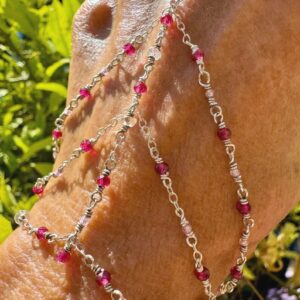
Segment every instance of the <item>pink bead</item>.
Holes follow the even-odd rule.
[[[220,139],[220,140],[224,141],[229,139],[231,136],[231,130],[228,128],[220,128],[217,133],[217,134]]]
[[[48,228],[44,227],[39,227],[37,230],[36,235],[39,240],[43,240],[47,239],[45,237],[45,233],[49,231]]]
[[[192,231],[192,226],[189,224],[187,224],[183,226],[183,232],[187,235],[189,235]]]
[[[91,98],[91,94],[89,90],[85,88],[81,88],[79,92],[80,96],[86,99],[86,100],[90,100]]]
[[[237,169],[232,169],[230,170],[230,174],[232,177],[236,177],[240,176],[240,171]]]
[[[203,267],[203,269],[200,273],[196,268],[195,273],[195,274],[198,280],[199,279],[201,281],[205,281],[209,279],[210,275],[210,274],[209,270],[205,267]]]
[[[91,218],[89,218],[85,216],[81,217],[79,222],[82,226],[86,226],[88,223],[90,219]]]
[[[206,91],[205,94],[207,98],[210,98],[214,97],[214,90],[210,89]]]
[[[232,277],[233,278],[238,280],[242,279],[243,275],[241,271],[236,267],[238,266],[235,266],[230,269],[230,273]]]
[[[96,281],[99,286],[103,286],[104,287],[108,285],[109,283],[110,285],[111,279],[111,274],[107,271],[102,271],[104,272],[96,277]]]
[[[98,185],[104,188],[105,187],[109,186],[110,182],[110,180],[109,176],[105,176],[101,175],[97,180]]]
[[[41,196],[43,194],[44,190],[43,186],[33,186],[32,191],[34,194]]]
[[[192,55],[193,55],[193,59],[196,61],[201,60],[204,58],[204,52],[199,49],[198,49],[194,51]]]
[[[250,213],[251,209],[251,207],[249,203],[242,203],[239,201],[237,201],[236,206],[237,210],[243,215],[246,215]]]
[[[142,94],[146,92],[147,92],[147,86],[144,82],[140,81],[139,83],[138,81],[134,87],[134,91],[138,94]]]
[[[52,136],[54,139],[58,139],[62,137],[62,131],[55,129],[52,131]]]
[[[128,55],[131,56],[135,54],[136,50],[134,46],[130,43],[128,43],[124,45],[123,48],[124,52]]]
[[[82,151],[87,152],[91,151],[93,148],[92,143],[88,140],[83,140],[80,145],[80,146],[82,150]]]
[[[167,163],[163,162],[161,163],[156,163],[155,168],[156,172],[160,175],[164,175],[168,173],[169,169],[169,167]]]
[[[57,251],[56,256],[56,261],[61,263],[65,263],[69,261],[71,257],[71,256],[70,252],[65,250],[64,248],[61,248]]]
[[[162,16],[160,20],[161,24],[165,25],[166,26],[170,26],[173,22],[173,18],[171,14],[167,14],[163,16]]]

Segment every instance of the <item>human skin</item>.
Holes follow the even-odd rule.
[[[257,245],[286,215],[293,208],[299,196],[300,158],[300,88],[300,34],[300,1],[189,0],[180,9],[191,37],[205,52],[206,65],[211,74],[216,96],[223,108],[226,122],[233,132],[232,139],[237,148],[237,157],[253,209],[253,217],[256,222],[250,240],[250,254]],[[210,269],[213,286],[217,287],[234,264],[238,254],[238,240],[242,228],[241,219],[234,206],[237,200],[236,188],[229,175],[227,158],[222,143],[216,138],[216,127],[208,111],[208,106],[202,90],[197,83],[197,68],[191,59],[189,49],[181,43],[181,34],[172,25],[162,46],[162,56],[149,80],[149,92],[142,98],[139,111],[149,120],[161,154],[170,166],[174,188],[199,240],[199,247],[204,257],[204,264]],[[192,252],[187,246],[179,224],[158,176],[153,170],[153,163],[144,140],[137,126],[130,130],[125,144],[122,148],[117,169],[111,174],[111,185],[105,192],[106,199],[97,207],[91,221],[79,239],[100,264],[112,273],[114,286],[124,292],[127,299],[139,300],[144,299],[205,299],[201,283],[194,277]],[[96,283],[93,275],[74,255],[67,265],[57,263],[53,258],[55,248],[37,242],[18,228],[0,247],[0,299],[110,299]],[[167,1],[135,0],[119,1],[114,9],[113,17],[105,1],[86,1],[74,20],[73,51],[68,90],[69,100],[109,61],[120,47],[143,26],[147,26],[165,5]],[[34,226],[46,226],[52,231],[64,234],[70,232],[89,201],[88,192],[95,188],[95,181],[110,147],[110,138],[103,138],[96,146],[97,155],[85,154],[69,166],[59,179],[50,181],[43,197],[31,210],[30,219]],[[102,86],[93,90],[94,100],[83,104],[66,122],[63,142],[55,166],[64,160],[82,139],[94,136],[98,129],[130,102],[132,86],[139,75],[144,56],[125,60],[104,82]],[[155,35],[151,35],[146,45],[153,44]]]

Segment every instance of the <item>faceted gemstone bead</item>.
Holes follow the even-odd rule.
[[[251,209],[251,207],[249,203],[242,203],[239,201],[237,201],[236,206],[237,210],[243,215],[246,215],[250,213]]]
[[[148,56],[150,56],[154,57],[155,60],[159,60],[161,58],[161,54],[160,50],[156,47],[151,47],[148,51]]]
[[[195,273],[195,274],[198,280],[199,279],[201,281],[205,281],[209,279],[210,275],[210,274],[209,270],[205,267],[203,267],[203,269],[200,273],[196,268]]]
[[[102,271],[104,272],[96,277],[96,282],[97,282],[99,286],[103,286],[104,287],[111,283],[111,274],[107,271]]]
[[[163,16],[162,16],[160,20],[161,24],[165,25],[166,26],[170,26],[173,22],[173,18],[171,14],[167,14]]]
[[[189,224],[187,224],[183,226],[183,232],[187,235],[189,235],[192,231],[192,226]]]
[[[56,178],[61,176],[62,175],[62,171],[59,169],[58,169],[53,172],[53,176],[56,177]]]
[[[238,280],[242,279],[243,275],[241,271],[236,267],[238,266],[235,266],[230,269],[230,273],[232,277],[233,278]]]
[[[240,171],[237,169],[232,169],[230,170],[230,174],[232,177],[236,177],[240,176]]]
[[[58,249],[58,250],[56,254],[56,261],[61,263],[65,263],[69,261],[71,257],[71,256],[70,252],[64,249],[65,248],[62,248]]]
[[[80,145],[80,146],[82,150],[82,151],[87,152],[91,151],[93,148],[92,143],[88,140],[83,140]]]
[[[214,97],[214,90],[210,89],[208,89],[205,93],[206,97],[209,98],[210,98]]]
[[[135,54],[136,50],[134,46],[130,43],[128,43],[124,45],[123,48],[124,52],[128,55],[131,56]]]
[[[139,83],[138,81],[134,87],[134,91],[138,94],[142,94],[147,92],[147,86],[144,82],[140,81]]]
[[[43,194],[44,190],[43,186],[33,186],[32,191],[34,194],[39,195],[39,196]]]
[[[47,239],[45,237],[45,233],[49,231],[48,228],[44,227],[39,227],[37,230],[36,235],[39,240],[43,240]]]
[[[168,173],[169,169],[169,167],[167,163],[163,162],[161,163],[156,163],[155,168],[156,172],[160,175],[164,175]]]
[[[72,113],[71,112],[69,109],[65,108],[63,112],[63,113],[68,116]]]
[[[58,139],[62,137],[62,131],[58,130],[59,129],[54,129],[52,132],[52,136],[54,139]]]
[[[105,187],[109,186],[110,182],[110,180],[109,176],[105,176],[101,175],[97,180],[98,185],[104,188]]]
[[[86,99],[86,100],[90,100],[91,98],[91,94],[89,90],[85,88],[81,88],[79,92],[79,93],[81,96],[82,97]]]
[[[199,49],[197,49],[193,52],[192,56],[193,54],[193,58],[195,61],[202,60],[204,57],[204,52]]]
[[[84,217],[81,217],[79,222],[82,226],[86,226],[88,223],[90,219],[90,218],[86,216],[82,216]]]
[[[229,139],[231,136],[231,130],[228,128],[220,128],[217,133],[217,134],[220,139],[220,140],[224,141]]]

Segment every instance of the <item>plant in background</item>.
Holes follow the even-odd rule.
[[[18,209],[30,209],[37,199],[31,192],[32,185],[37,177],[42,176],[49,172],[52,168],[51,147],[51,132],[57,112],[63,109],[67,91],[66,89],[71,49],[71,27],[73,16],[83,0],[0,0],[0,244],[10,233],[14,227],[13,216]],[[220,299],[266,299],[271,300],[284,299],[289,300],[300,299],[298,288],[300,284],[299,242],[300,206],[299,204],[282,223],[259,246],[254,255],[249,261],[245,270],[245,279],[241,281],[237,290],[233,295],[226,295]]]
[[[11,232],[14,225],[11,218],[18,209],[30,209],[36,200],[36,196],[32,196],[31,187],[37,177],[46,174],[51,170],[52,162],[50,151],[52,122],[57,114],[63,107],[67,92],[66,88],[67,82],[69,61],[71,50],[71,26],[73,16],[82,1],[76,0],[52,1],[30,0],[0,0],[0,139],[0,243]]]

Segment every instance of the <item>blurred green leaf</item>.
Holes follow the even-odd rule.
[[[34,155],[41,150],[44,150],[46,147],[51,145],[52,139],[51,137],[47,137],[49,138],[45,138],[32,144],[27,152],[21,157],[21,161],[26,161],[32,157]]]
[[[0,243],[2,243],[12,231],[12,227],[10,221],[5,218],[5,217],[0,214]]]
[[[19,25],[19,29],[27,35],[31,37],[32,38],[37,38],[37,33],[39,22],[39,17],[34,11],[29,8],[20,0],[6,0],[6,4],[4,9],[4,13],[6,17],[7,18],[14,21]]]
[[[23,153],[27,153],[29,150],[29,146],[25,144],[25,142],[18,136],[13,136],[13,139],[15,143],[23,152]]]
[[[2,173],[0,173],[0,201],[3,205],[7,211],[11,212],[12,211],[12,207],[16,204],[16,201],[14,196],[9,185],[6,184],[4,174]]]
[[[58,83],[50,82],[42,82],[37,84],[36,85],[36,89],[41,90],[52,92],[53,92],[63,97],[66,97],[67,95],[67,89],[62,85]]]
[[[64,56],[69,57],[70,55],[71,39],[71,34],[70,30],[71,26],[68,22],[68,18],[64,12],[62,4],[57,0],[53,0],[53,2],[49,12],[49,17],[47,31],[49,36],[53,42],[58,52]]]
[[[51,78],[56,71],[61,67],[66,64],[69,64],[70,63],[70,59],[68,58],[64,58],[54,63],[46,69],[46,74],[48,78]]]
[[[41,176],[45,176],[46,175],[52,171],[53,165],[52,163],[33,163],[32,166]]]

